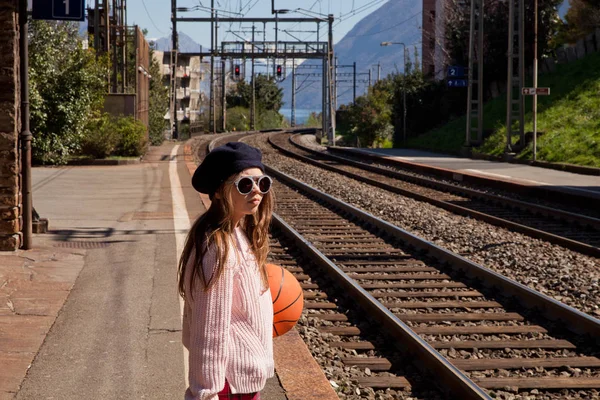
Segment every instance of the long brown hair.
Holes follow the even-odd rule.
[[[179,263],[178,273],[179,293],[185,300],[187,288],[192,294],[194,286],[195,279],[199,278],[205,292],[212,287],[222,274],[229,255],[229,242],[235,229],[232,218],[234,210],[231,194],[233,183],[239,174],[231,177],[225,181],[211,198],[211,205],[207,212],[197,218],[189,231]],[[273,190],[264,195],[256,213],[245,216],[240,223],[249,240],[251,249],[256,259],[264,286],[268,288],[268,281],[266,269],[266,261],[269,249],[269,241],[268,234],[274,203]],[[202,265],[202,260],[209,246],[216,245],[218,263],[217,268],[210,277],[205,277]],[[189,285],[185,283],[186,268],[193,268]]]

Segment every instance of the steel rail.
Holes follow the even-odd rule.
[[[586,335],[596,343],[600,343],[600,320],[573,308],[552,298],[456,254],[431,242],[425,240],[388,222],[382,220],[353,206],[309,186],[285,174],[270,167],[266,166],[267,172],[289,185],[306,192],[327,203],[331,206],[355,216],[363,222],[379,229],[396,239],[427,253],[445,264],[454,270],[459,272],[489,288],[498,290],[506,297],[514,297],[522,306],[535,311],[550,320],[558,320],[562,321],[566,329],[578,335]]]
[[[511,190],[523,194],[533,196],[550,201],[558,202],[574,206],[580,206],[590,201],[598,201],[600,198],[600,193],[591,196],[586,196],[576,189],[571,189],[567,187],[553,187],[541,185],[530,185],[513,182],[508,180],[494,179],[493,177],[470,174],[438,167],[401,160],[385,158],[379,155],[366,153],[356,149],[327,146],[328,151],[343,154],[353,154],[363,158],[370,159],[380,163],[399,168],[407,169],[455,181],[481,185],[503,190]]]
[[[393,336],[402,339],[393,343],[396,347],[413,355],[422,361],[428,374],[435,374],[444,385],[443,389],[450,390],[452,395],[462,399],[492,399],[485,392],[410,328],[368,292],[364,289],[300,234],[275,213],[273,213],[273,225],[296,244],[302,251],[304,255],[310,258],[313,263],[321,268],[346,290],[346,293],[356,301],[370,317],[376,320],[390,332]],[[280,173],[267,166],[268,172],[281,178]]]
[[[381,188],[386,190],[432,204],[457,214],[468,216],[502,227],[553,243],[591,256],[600,257],[600,248],[555,234],[501,218],[455,204],[397,187],[320,162],[293,152],[280,146],[269,138],[269,143],[283,153],[302,161],[349,177]],[[546,207],[510,199],[507,199],[465,188],[458,188],[452,185],[433,181],[426,178],[421,178],[392,171],[340,157],[323,153],[307,148],[296,143],[290,139],[291,143],[318,156],[397,179],[403,180],[432,188],[436,190],[444,190],[461,194],[471,197],[498,202],[504,202],[513,206],[534,213],[566,219],[582,224],[586,224],[600,229],[600,220]]]
[[[293,145],[311,153],[326,157],[330,157],[335,160],[378,173],[436,189],[440,188],[449,192],[463,194],[470,197],[488,200],[492,202],[508,204],[513,207],[537,213],[545,216],[562,219],[570,221],[600,229],[600,219],[570,212],[545,206],[499,196],[464,187],[460,187],[446,183],[437,181],[423,177],[419,177],[397,171],[392,171],[353,160],[343,157],[322,153],[297,143],[292,137],[290,141]]]

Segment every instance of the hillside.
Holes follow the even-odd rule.
[[[184,52],[201,52],[201,45],[197,43],[189,36],[184,33],[179,31],[179,51]],[[155,45],[155,49],[161,51],[167,51],[171,50],[172,46],[172,40],[170,36],[166,37],[162,37],[154,41]],[[206,51],[209,49],[205,46],[204,50]]]
[[[580,60],[567,64],[559,64],[554,72],[540,75],[538,87],[551,87],[551,96],[538,96],[538,159],[544,161],[566,163],[600,167],[600,85],[600,53],[595,53]],[[464,141],[466,119],[463,117],[455,120],[440,128],[429,132],[408,142],[408,146],[450,153],[458,153]],[[506,97],[502,96],[487,103],[484,108],[484,128],[494,131],[477,151],[491,155],[500,155],[504,152],[505,140]],[[526,121],[525,132],[532,132],[531,98],[527,98],[525,119]],[[525,159],[531,159],[532,147],[530,146],[516,156]]]
[[[420,60],[421,48],[421,33],[420,28],[422,20],[422,2],[411,0],[391,0],[361,20],[334,46],[335,55],[338,59],[338,65],[349,65],[357,61],[357,72],[367,72],[371,66],[373,82],[377,76],[376,63],[381,62],[381,76],[385,77],[388,73],[396,71],[402,72],[403,66],[402,46],[381,47],[380,43],[384,41],[402,42],[406,43],[410,56],[414,56],[413,45],[417,46]],[[297,108],[314,109],[321,109],[321,83],[317,82],[297,93]],[[338,95],[338,105],[352,102],[352,82],[339,83]],[[284,97],[285,107],[291,107],[291,75],[280,85],[284,90]],[[365,91],[366,85],[357,87],[357,96]],[[304,63],[321,65],[321,61],[307,61]],[[338,71],[345,73],[351,72],[352,68],[345,68]],[[343,78],[351,81],[351,76]],[[300,77],[296,86],[300,86]]]

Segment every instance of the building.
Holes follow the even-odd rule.
[[[177,58],[176,77],[176,100],[177,98],[176,110],[177,120],[186,123],[194,123],[200,119],[201,109],[201,104],[203,97],[201,93],[201,83],[203,79],[203,73],[199,56],[188,56],[179,54]],[[163,82],[167,86],[171,86],[172,73],[171,66],[172,62],[171,58],[172,52],[154,51],[154,58],[161,64],[161,70]],[[170,118],[170,113],[166,118]]]
[[[446,75],[446,68],[448,64],[448,60],[445,43],[446,7],[449,0],[423,0],[422,25],[422,71],[428,78],[439,80],[445,79]]]

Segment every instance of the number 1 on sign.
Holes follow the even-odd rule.
[[[65,14],[68,15],[69,15],[69,0],[63,0],[63,2],[65,5]]]

